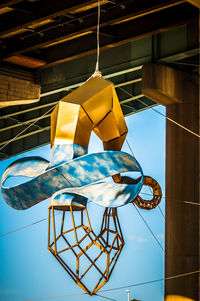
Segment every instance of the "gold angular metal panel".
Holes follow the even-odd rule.
[[[114,139],[107,142],[103,142],[104,148],[104,150],[121,150],[122,147],[126,137],[127,133],[127,132],[125,133],[119,137]]]
[[[104,118],[100,123],[99,123],[97,127],[94,128],[94,131],[99,138],[104,142],[107,150],[120,150],[123,144],[125,137],[123,138],[119,138],[128,131],[124,117],[114,86],[112,88],[112,111],[108,113],[107,117],[106,114]],[[114,142],[108,142],[111,141],[114,140]]]
[[[112,102],[113,96],[112,98],[113,92],[113,90],[111,85],[99,92],[82,104],[83,109],[86,111],[89,117],[92,121],[94,125],[94,127],[99,124],[112,109],[113,105],[113,100]]]
[[[51,139],[52,145],[57,144],[62,144],[67,142],[77,144],[82,146],[87,147],[89,143],[89,140],[92,129],[92,123],[87,115],[80,105],[73,104],[60,101],[54,110],[51,116]]]
[[[56,131],[57,121],[59,106],[59,102],[54,109],[51,114],[51,144],[52,146],[55,138]]]
[[[117,125],[119,129],[120,135],[125,134],[123,133],[128,132],[128,130],[124,117],[121,107],[120,103],[119,102],[117,94],[114,87],[113,88],[113,110],[115,117]]]
[[[58,106],[57,119],[55,133],[54,141],[51,143],[55,144],[55,139],[64,140],[66,140],[72,143],[73,143],[77,123],[78,115],[80,107],[81,106],[69,103],[66,103],[62,101],[60,101]]]
[[[61,101],[72,103],[81,105],[104,89],[105,88],[113,85],[112,83],[100,77],[93,77],[87,81],[77,89],[60,100],[63,100]]]
[[[127,133],[127,128],[122,110],[113,84],[110,82],[100,77],[97,76],[90,79],[80,87],[62,99],[52,114],[51,121],[52,123],[51,138],[52,145],[57,144],[67,144],[67,143],[79,145],[87,148],[88,146],[91,132],[93,130],[96,134],[103,142],[105,150],[120,150],[126,137],[125,133]]]
[[[82,146],[86,147],[88,146],[91,133],[93,124],[85,112],[82,107],[80,107],[79,112],[75,134],[74,139],[74,143]]]
[[[111,111],[102,121],[94,130],[95,134],[103,141],[105,142],[113,139],[120,136],[119,129],[116,122],[115,116],[113,111]]]

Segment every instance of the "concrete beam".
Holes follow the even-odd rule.
[[[6,75],[0,74],[0,107],[3,107],[11,105],[15,105],[28,104],[33,103],[39,101],[40,97],[40,93],[41,87],[38,85],[33,83],[33,82]]]
[[[184,277],[177,277],[165,281],[165,300],[185,300],[196,301],[200,299],[199,273],[191,273],[199,270],[199,237],[200,215],[199,211],[200,199],[200,189],[199,185],[200,177],[200,149],[199,138],[178,125],[171,122],[167,118],[166,123],[166,213],[165,252],[165,278],[187,273],[191,274]],[[166,66],[149,64],[145,66],[143,71],[144,81],[143,93],[158,103],[165,104],[167,117],[187,128],[199,135],[200,130],[199,127],[199,82],[197,78],[190,73],[175,70]],[[193,205],[187,203],[193,201]]]
[[[164,65],[158,64],[144,64],[142,71],[142,93],[147,97],[156,102],[160,104],[165,105],[182,102],[183,98],[184,74],[184,72],[174,69]]]

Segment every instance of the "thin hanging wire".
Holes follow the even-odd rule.
[[[113,301],[118,301],[115,299],[111,298],[104,296],[103,296],[99,294],[95,293],[94,295],[102,298],[105,299]]]
[[[118,287],[107,289],[100,290],[101,293],[114,291],[123,289],[133,287],[141,286],[154,283],[159,282],[166,280],[166,281],[179,278],[186,277],[191,275],[198,274],[200,273],[200,270],[196,270],[191,272],[179,274],[173,276],[169,276],[164,278],[157,279],[149,281],[132,284],[119,287]],[[79,293],[75,294],[68,294],[60,296],[48,297],[44,298],[30,299],[24,301],[31,301],[48,300],[53,299],[64,298],[72,296],[79,296],[86,295],[86,293]],[[104,296],[105,299],[106,297],[109,301],[110,298]],[[102,295],[101,296],[102,298]]]
[[[87,294],[85,293],[79,293],[75,294],[69,294],[61,296],[50,297],[44,298],[30,299],[24,300],[27,301],[38,301],[45,300],[54,299],[63,298],[77,296],[82,296]],[[100,294],[95,293],[94,295],[101,298],[113,301],[118,301],[118,300],[108,297],[100,295]]]
[[[36,123],[46,115],[52,110],[54,109],[56,105],[55,105],[52,107],[45,113],[37,119],[24,129],[20,132],[14,137],[5,144],[0,148],[0,151],[6,147],[7,145],[16,140],[16,138],[17,138],[26,131],[32,126]]]
[[[15,229],[0,235],[0,238],[7,236],[14,233],[22,230],[28,228],[37,224],[48,220],[48,216],[47,218],[45,218],[38,220],[34,222],[21,227]],[[61,215],[62,213],[63,212],[55,214],[55,216]],[[87,204],[88,203],[91,203],[92,201],[88,200]]]
[[[95,71],[93,75],[94,76],[102,76],[101,72],[99,70],[99,65],[100,49],[99,33],[100,23],[100,0],[98,0],[98,13],[97,28],[97,53],[96,66]]]
[[[127,138],[126,137],[126,142],[131,153],[134,158],[135,158],[135,156],[131,147],[129,143]]]
[[[19,231],[27,228],[37,224],[48,220],[48,218],[44,218],[39,220],[24,226],[23,226],[19,228],[15,228],[17,229],[8,232],[1,235],[0,236],[1,239],[3,237]],[[56,214],[54,215],[56,216],[60,215],[63,213],[58,213]]]
[[[102,292],[106,292],[111,291],[118,290],[126,288],[139,286],[153,283],[162,281],[166,280],[170,280],[178,278],[180,278],[196,274],[199,274],[200,272],[200,270],[195,270],[197,271],[194,271],[186,273],[178,274],[173,276],[169,276],[164,278],[157,279],[150,281],[143,282],[130,285],[118,287],[111,289],[105,289],[100,291],[102,294]]]
[[[163,247],[153,232],[151,228],[146,221],[138,209],[134,203],[135,208],[145,224],[156,241],[164,253],[165,253],[165,251]]]
[[[165,219],[165,215],[162,210],[159,204],[158,207],[158,208],[163,218]]]
[[[135,156],[131,147],[127,139],[126,138],[126,142],[133,157],[135,157]],[[160,205],[158,205],[159,210],[163,218],[165,219],[165,216],[161,208],[160,209]],[[148,196],[153,196],[152,192],[151,191],[150,187],[149,186],[150,194],[146,193],[142,193],[141,191],[141,194],[150,195]]]
[[[165,219],[165,216],[161,208],[160,209],[160,205],[158,203],[158,207],[161,214],[164,219]],[[148,187],[150,192],[150,195],[154,196],[153,195],[150,187]]]
[[[158,240],[157,239],[150,227],[139,211],[137,207],[135,205],[134,203],[134,205],[138,213],[141,217],[151,233],[161,248],[162,248],[163,252],[165,252],[162,246]],[[131,147],[127,139],[126,140],[126,141],[130,151],[134,157],[135,157]],[[158,204],[158,206],[159,210],[164,219],[165,219],[165,217],[162,211],[162,210]],[[154,196],[153,195],[153,193],[152,195],[151,190],[149,186],[150,194],[144,193],[140,193],[143,194]]]
[[[27,225],[21,227],[14,230],[8,232],[1,235],[0,236],[1,239],[3,237],[19,231],[29,227],[35,225],[44,221],[48,220],[48,218],[44,218],[42,219],[41,219],[37,221]]]
[[[173,123],[186,131],[199,138],[200,138],[200,135],[194,132],[188,128],[179,123],[172,119],[166,116],[165,115],[154,108],[151,107],[150,109],[151,109],[155,112],[163,117],[172,123]],[[132,97],[134,97],[134,95],[133,95],[124,89],[120,87],[117,87],[128,95]],[[144,105],[149,108],[149,107],[146,103],[141,100],[137,98],[136,99],[136,100]]]
[[[5,233],[1,235],[0,234],[0,238],[7,236],[14,233],[22,230],[28,228],[37,224],[45,221],[49,219],[48,218],[45,218],[41,219],[32,223],[29,224],[15,229],[11,231]],[[142,193],[141,191],[141,194],[149,195],[151,194]],[[58,213],[57,215],[56,213],[56,216],[61,214],[62,213]],[[88,202],[89,203],[91,203],[90,199]],[[151,230],[150,230],[150,231],[154,232]],[[142,218],[144,219],[143,216]],[[146,224],[146,221],[145,222]],[[154,234],[153,235],[154,237]]]

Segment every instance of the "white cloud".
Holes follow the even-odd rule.
[[[164,234],[161,233],[156,235],[158,239],[159,238],[163,240],[164,240]]]
[[[140,243],[144,243],[148,241],[148,239],[143,237],[137,236],[135,236],[131,234],[129,234],[128,237],[130,240]]]

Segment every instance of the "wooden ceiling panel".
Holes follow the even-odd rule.
[[[1,0],[0,5],[0,10],[2,8],[9,7],[16,4],[25,1],[23,0]]]
[[[88,35],[93,33],[93,31],[87,31],[85,32],[76,34],[78,35],[73,35],[66,37],[62,39],[58,39],[57,41],[50,42],[47,44],[41,47],[40,48],[42,49],[51,47],[56,45],[59,44],[75,39]]]
[[[13,10],[13,8],[7,7],[2,7],[4,8],[0,8],[0,15],[6,14],[7,13]]]
[[[120,18],[112,23],[112,26],[131,21],[141,17],[143,17],[147,15],[162,11],[168,8],[173,7],[177,5],[179,5],[185,2],[185,0],[179,0],[181,1],[177,1],[173,2],[171,1],[164,3],[160,2],[158,5],[152,6],[149,8],[142,10],[138,13],[138,12],[133,13],[129,15],[128,14],[125,20],[122,16],[122,18]]]
[[[20,26],[15,26],[6,31],[0,31],[0,37],[4,37],[0,49],[0,58],[4,60],[17,55],[28,53],[28,56],[33,55],[33,57],[42,61],[47,61],[47,65],[56,62],[60,63],[66,58],[67,60],[72,57],[72,50],[75,49],[74,54],[75,56],[79,54],[82,56],[95,51],[96,39],[94,34],[93,37],[94,41],[90,43],[91,33],[96,33],[97,15],[97,11],[92,10],[89,15],[82,9],[91,8],[97,4],[97,1],[92,0],[85,2],[85,7],[81,1],[67,1],[64,6],[63,1],[57,1],[52,3],[44,12],[41,7],[34,20],[28,23],[30,27]],[[104,1],[105,8],[101,15],[100,34],[103,48],[117,45],[144,35],[151,34],[164,28],[187,22],[198,14],[198,10],[183,0],[166,0],[161,2],[160,0],[150,0],[136,1],[121,1],[120,3],[113,1],[108,6],[108,1]],[[61,15],[67,12],[71,13],[75,11],[82,12],[76,16],[69,16],[59,19],[51,19],[50,17]],[[16,30],[21,33],[21,36],[15,36],[8,38],[10,35],[17,34]],[[77,46],[79,40],[83,43]],[[39,27],[46,24],[44,28]],[[33,32],[24,33],[29,30]],[[85,40],[79,38],[84,36]],[[63,46],[63,51],[59,49]],[[122,2],[124,6],[122,10]]]
[[[186,10],[184,6],[179,9],[179,15],[177,12],[176,7],[160,12],[157,12],[153,14],[154,22],[151,22],[152,16],[148,15],[138,19],[136,23],[134,20],[122,24],[118,24],[115,28],[115,32],[116,36],[100,36],[100,44],[101,50],[107,49],[111,47],[118,46],[125,43],[150,35],[166,30],[184,23],[189,23],[194,17],[198,18],[198,12],[192,6],[188,5]],[[58,63],[62,63],[86,55],[91,54],[96,52],[96,40],[95,36],[88,35],[78,39],[73,40],[63,44],[58,45],[49,49],[44,49],[41,53],[42,57],[46,58],[47,63],[44,67],[48,67]],[[110,27],[108,26],[103,29],[109,33]]]
[[[29,57],[20,55],[17,55],[9,57],[3,60],[6,62],[11,63],[13,64],[22,66],[33,69],[33,68],[37,68],[45,65],[46,63],[45,61],[36,59],[34,58]]]
[[[38,23],[43,22],[48,19],[51,19],[68,14],[74,14],[81,13],[93,8],[98,5],[96,0],[84,1],[84,2],[79,0],[73,1],[63,1],[59,0],[50,2],[46,0],[42,1],[39,1],[33,4],[37,6],[31,14],[26,14],[18,16],[17,12],[23,12],[22,8],[18,9],[15,7],[16,11],[12,18],[12,24],[5,17],[1,21],[3,25],[0,34],[0,38],[5,37],[7,35],[17,31],[22,28],[27,28],[32,27],[33,29],[34,24]],[[101,1],[103,5],[110,3],[107,1]]]
[[[91,1],[87,3],[86,1],[85,5],[82,5],[81,3],[81,5],[74,8],[70,11],[70,13],[75,14],[81,13],[89,10],[94,8],[98,6],[98,2],[96,1]],[[109,0],[101,0],[99,1],[101,6],[102,6],[110,2]]]
[[[39,21],[33,24],[28,27],[24,28],[19,28],[13,31],[2,34],[0,34],[1,39],[9,38],[14,36],[22,34],[26,32],[36,32],[38,31],[33,30],[46,25],[53,22],[53,20],[51,19],[46,19],[48,20]]]
[[[187,1],[198,8],[200,8],[200,0],[187,0]]]
[[[29,1],[11,0],[0,3],[0,22],[2,25],[0,29],[0,61],[8,62],[12,64],[20,65],[29,69],[36,68],[46,67],[96,52],[97,5],[98,0],[86,0],[88,1],[74,0],[64,1],[60,0],[54,1],[45,0]],[[100,40],[102,49],[106,49],[112,47],[158,32],[169,29],[181,24],[187,23],[198,16],[198,9],[184,0],[125,0],[121,1],[113,0],[100,0],[101,5]],[[2,14],[9,8],[10,12]]]

